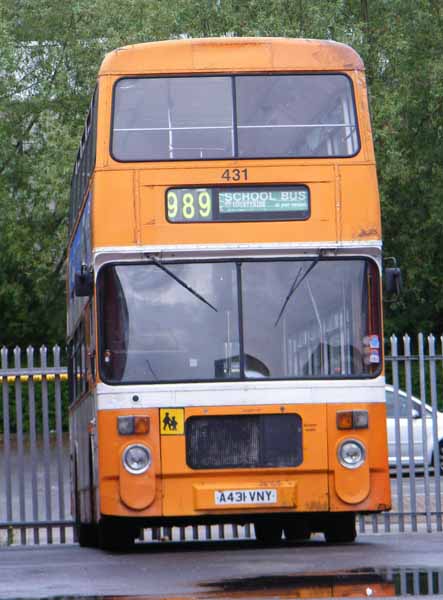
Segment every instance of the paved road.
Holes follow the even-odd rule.
[[[417,574],[417,581],[422,577],[416,569],[427,569],[428,577],[434,580],[434,592],[441,594],[433,597],[443,598],[443,534],[362,535],[354,545],[328,545],[318,537],[305,544],[283,544],[277,547],[264,547],[250,541],[236,542],[141,544],[129,553],[114,554],[75,546],[12,547],[0,549],[0,599],[35,598],[47,598],[55,596],[132,595],[143,595],[149,598],[226,598],[228,588],[230,597],[282,597],[281,586],[285,589],[285,597],[295,597],[287,593],[302,581],[314,583],[321,580],[320,575],[340,571],[375,569],[377,573],[383,574],[391,596],[395,594],[392,572],[399,568],[406,582],[406,572],[411,570]],[[373,595],[373,583],[366,583],[362,580],[361,585]],[[262,587],[268,588],[269,595],[263,595]]]

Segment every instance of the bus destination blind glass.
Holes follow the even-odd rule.
[[[309,217],[310,209],[310,200],[308,187],[301,185],[287,187],[280,187],[206,188],[182,188],[168,189],[166,197],[166,217],[169,222],[176,223],[235,221],[305,220]]]

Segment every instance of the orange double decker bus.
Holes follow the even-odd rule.
[[[386,510],[390,505],[382,351],[380,210],[363,63],[350,47],[329,41],[262,38],[223,38],[148,43],[122,48],[107,55],[102,64],[73,173],[68,258],[68,334],[70,353],[70,407],[73,507],[80,544],[114,547],[134,541],[141,527],[226,523],[253,523],[258,540],[303,539],[320,530],[328,541],[349,542],[356,538],[355,515]]]

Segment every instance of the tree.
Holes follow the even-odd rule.
[[[400,302],[386,305],[386,330],[413,333],[421,330],[437,332],[443,330],[443,300],[441,296],[443,274],[439,259],[440,241],[443,235],[441,200],[443,193],[442,169],[439,164],[443,151],[443,116],[442,112],[443,92],[442,78],[443,62],[442,5],[429,1],[391,0],[387,2],[368,2],[366,46],[362,53],[368,65],[369,81],[382,204],[385,256],[393,255],[398,258],[405,276],[405,288]]]
[[[115,28],[139,10],[133,2],[126,2],[131,12],[125,14],[125,2],[118,3],[118,12],[109,10],[103,1],[91,5],[85,1],[63,4],[51,0],[41,3],[34,0],[3,2],[0,15],[0,41],[2,48],[0,59],[0,114],[0,256],[0,342],[7,345],[51,343],[63,339],[65,317],[64,251],[66,246],[69,182],[77,146],[98,66],[105,52],[124,40],[116,39]]]
[[[443,169],[438,162],[443,150],[442,104],[443,100],[443,36],[441,3],[436,0],[227,0],[176,0],[167,4],[164,0],[75,0],[66,4],[51,0],[1,0],[0,11],[0,219],[0,342],[9,345],[61,341],[64,336],[64,252],[66,246],[69,184],[72,167],[99,65],[106,52],[126,44],[185,36],[251,35],[326,38],[350,44],[362,55],[367,69],[383,210],[385,254],[397,256],[405,273],[406,289],[400,302],[387,305],[387,332],[407,329],[411,334],[420,329],[443,329],[442,273],[438,256],[443,223],[440,199],[443,189]]]

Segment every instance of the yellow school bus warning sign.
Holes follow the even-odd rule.
[[[160,425],[161,435],[184,435],[184,409],[166,408],[164,409],[160,409]]]

